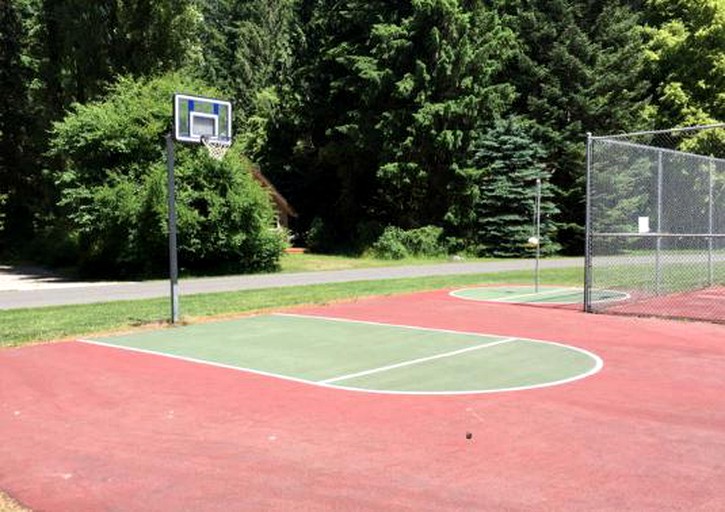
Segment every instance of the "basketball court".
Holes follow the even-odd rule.
[[[725,452],[725,326],[710,324],[586,314],[571,309],[463,299],[445,290],[349,302],[151,331],[140,331],[0,351],[0,437],[0,488],[34,510],[725,510],[722,475]]]

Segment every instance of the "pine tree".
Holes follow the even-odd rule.
[[[309,197],[335,198],[322,206],[308,205],[340,237],[355,235],[357,226],[364,220],[410,228],[443,223],[458,188],[451,186],[458,168],[464,164],[474,134],[496,118],[510,99],[510,88],[493,80],[511,52],[512,38],[493,11],[480,2],[460,2],[456,0],[419,0],[408,3],[350,0],[344,2],[318,1],[307,22],[305,64],[297,75],[298,83],[302,84],[297,111],[302,113],[296,143],[299,169],[306,182],[313,185]]]
[[[554,240],[555,230],[554,215],[558,212],[552,200],[555,192],[549,174],[543,166],[545,151],[529,135],[525,126],[515,119],[508,119],[498,123],[475,142],[471,162],[475,170],[470,174],[479,192],[472,205],[473,218],[469,228],[474,251],[479,255],[505,257],[531,255],[531,249],[526,242],[535,232],[535,206],[537,191],[537,179],[541,181],[540,231],[541,235],[540,246],[544,254],[553,254],[560,248]]]
[[[505,65],[514,43],[495,12],[480,2],[470,2],[465,6],[460,2],[432,0],[413,3],[413,11],[397,25],[390,25],[388,39],[383,39],[373,51],[386,56],[384,62],[392,77],[390,94],[397,102],[383,110],[378,126],[383,138],[382,157],[378,177],[388,196],[387,207],[395,223],[404,227],[417,227],[428,224],[441,225],[452,204],[458,200],[451,185],[455,179],[457,169],[463,165],[472,142],[479,132],[487,128],[504,110],[510,99],[511,91],[507,84],[496,83],[495,76]]]
[[[19,210],[24,209],[22,194],[23,179],[20,172],[22,157],[22,150],[26,143],[28,119],[27,87],[29,71],[24,64],[22,58],[24,33],[17,2],[6,1],[0,4],[0,85],[0,253],[12,233],[22,231],[22,226],[15,225],[20,217],[27,218],[27,214],[23,215]]]
[[[221,0],[202,4],[205,26],[202,38],[204,57],[203,75],[209,82],[226,91],[235,99],[235,107],[245,119],[255,111],[256,95],[263,89],[277,86],[289,72],[293,53],[293,37],[297,31],[295,6],[297,0],[282,0],[271,2],[264,0]]]
[[[643,36],[636,14],[620,2],[592,2],[561,0],[522,0],[505,4],[507,12],[517,14],[513,19],[522,47],[517,64],[510,74],[519,94],[516,111],[537,123],[533,135],[548,151],[547,167],[558,190],[557,204],[560,211],[560,242],[568,252],[578,253],[583,250],[585,183],[585,148],[586,132],[605,133],[633,129],[643,122],[647,102],[646,84],[643,80],[644,58]]]

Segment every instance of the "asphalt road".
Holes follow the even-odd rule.
[[[195,294],[316,284],[445,275],[487,273],[514,270],[534,269],[534,259],[471,263],[457,262],[432,265],[372,268],[334,271],[249,275],[181,279],[179,285],[180,296]],[[34,308],[47,306],[91,303],[164,297],[169,295],[170,283],[165,280],[137,282],[112,282],[90,283],[70,282],[49,276],[22,273],[15,269],[4,267],[0,269],[0,309]],[[583,259],[579,258],[541,260],[541,269],[583,266]]]

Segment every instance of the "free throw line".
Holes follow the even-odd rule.
[[[385,366],[348,374],[319,381],[319,383],[328,384],[354,378],[383,372],[395,369],[414,365],[433,360],[450,357],[464,353],[487,348],[498,345],[519,340],[512,337],[485,344],[478,345],[435,355],[419,358]]]

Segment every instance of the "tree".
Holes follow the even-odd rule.
[[[32,110],[29,103],[29,93],[31,69],[27,63],[26,52],[28,33],[22,22],[22,17],[28,14],[28,6],[18,2],[5,1],[0,4],[0,84],[0,254],[16,243],[18,239],[26,237],[30,227],[33,204],[31,191],[32,176],[28,168],[31,161],[27,155],[33,130]]]
[[[512,96],[512,90],[505,84],[498,83],[495,78],[512,53],[514,42],[495,12],[476,1],[466,6],[461,1],[414,1],[412,12],[398,24],[378,28],[379,43],[373,49],[373,55],[380,55],[392,78],[380,97],[392,96],[394,103],[385,104],[377,125],[382,141],[382,159],[377,174],[386,203],[386,208],[394,223],[406,227],[416,227],[428,224],[441,225],[451,206],[458,200],[451,185],[458,168],[464,165],[472,141],[504,111]]]
[[[104,92],[106,86],[119,74],[141,76],[198,64],[198,34],[202,20],[193,0],[101,0],[90,2],[83,0],[38,0],[40,6],[36,13],[36,32],[33,51],[40,64],[39,73],[41,98],[48,110],[47,120],[57,120],[73,101],[82,103],[95,99]]]
[[[203,35],[204,71],[210,81],[231,94],[235,99],[237,110],[246,117],[254,112],[255,99],[258,91],[280,85],[280,79],[288,75],[293,55],[293,37],[296,31],[295,0],[284,0],[273,2],[258,0],[222,0],[203,4],[203,13],[207,26]]]
[[[500,122],[475,141],[468,176],[473,182],[477,191],[471,207],[470,220],[465,227],[473,250],[478,255],[505,257],[530,255],[530,251],[525,242],[534,234],[535,204],[537,190],[536,179],[541,180],[541,245],[543,254],[557,253],[559,247],[554,240],[556,229],[553,216],[558,212],[553,201],[555,190],[550,181],[550,176],[543,167],[542,163],[545,159],[545,151],[527,132],[527,128],[517,119],[512,118]]]
[[[618,2],[604,2],[523,0],[504,3],[506,12],[516,16],[511,17],[523,48],[511,74],[519,95],[515,108],[518,113],[534,121],[536,125],[533,135],[548,151],[546,166],[559,193],[556,200],[560,213],[559,241],[567,252],[579,253],[583,250],[585,182],[585,132],[598,134],[632,130],[646,120],[647,84],[643,79],[644,59],[644,41],[637,15],[625,5]]]
[[[363,220],[412,228],[430,224],[442,224],[456,189],[449,187],[458,167],[464,163],[473,135],[499,115],[509,100],[511,89],[494,81],[513,45],[511,34],[502,25],[495,12],[479,2],[460,2],[456,0],[418,0],[408,3],[350,0],[343,2],[319,0],[308,14],[306,47],[297,76],[298,92],[292,99],[299,121],[291,155],[303,182],[308,183],[306,197],[329,199],[320,205],[310,204],[304,208],[323,219],[333,237],[339,240],[354,239]]]
[[[197,33],[201,20],[193,0],[170,1],[130,0],[101,0],[94,2],[78,0],[9,0],[0,3],[2,22],[2,87],[7,87],[2,91],[2,159],[0,174],[5,192],[0,190],[0,197],[6,197],[6,230],[1,236],[25,258],[31,242],[38,238],[37,228],[53,223],[58,192],[47,171],[60,163],[48,153],[48,130],[52,123],[62,118],[74,102],[85,103],[99,98],[119,73],[145,75],[194,64]]]
[[[172,107],[170,99],[175,90],[190,90],[213,96],[219,92],[177,73],[150,80],[123,79],[113,86],[105,100],[84,105],[76,104],[63,121],[54,124],[50,152],[64,162],[56,180],[62,192],[60,206],[65,209],[63,228],[76,252],[72,256],[84,272],[92,274],[130,276],[159,274],[166,266],[166,163],[163,150],[163,136],[167,131]],[[284,244],[283,233],[272,230],[273,212],[269,197],[253,179],[249,170],[233,149],[222,163],[212,159],[201,148],[180,146],[177,152],[176,167],[178,194],[179,257],[182,266],[190,270],[258,271],[275,268]]]
[[[656,99],[657,111],[657,127],[664,128],[721,122],[725,120],[725,101],[722,96],[725,89],[725,62],[722,57],[725,46],[725,4],[716,0],[680,0],[676,1],[650,0],[646,3],[647,32],[650,38],[646,54],[648,61],[648,75],[652,83],[652,93]]]
[[[264,0],[222,0],[201,4],[206,26],[202,36],[203,64],[200,74],[209,82],[213,83],[229,97],[234,99],[236,134],[248,156],[255,158],[259,156],[267,142],[268,124],[274,123],[278,112],[280,90],[287,84],[294,53],[294,41],[298,34],[296,10],[297,0],[283,0],[272,2]]]

